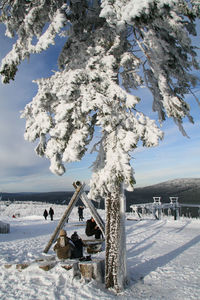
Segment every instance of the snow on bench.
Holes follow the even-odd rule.
[[[85,246],[87,249],[87,253],[92,254],[98,253],[98,252],[102,251],[102,247],[103,243],[105,240],[104,238],[100,239],[95,239],[95,238],[91,236],[92,237],[85,236],[81,236],[81,238],[84,244],[84,248]]]
[[[105,267],[105,260],[100,258],[95,258],[91,260],[81,260],[81,262],[78,258],[76,259],[67,259],[59,260],[54,256],[50,255],[52,256],[42,256],[37,259],[33,262],[32,263],[28,262],[20,263],[21,264],[16,264],[16,269],[21,272],[22,271],[27,268],[33,263],[33,264],[37,264],[39,268],[45,271],[49,271],[50,270],[56,266],[60,266],[63,270],[67,271],[68,275],[73,277],[74,278],[81,279],[89,281],[93,279],[100,282],[104,283]],[[11,268],[14,264],[6,264],[3,266],[7,269]]]
[[[92,236],[81,235],[80,237],[85,244],[93,244],[102,243],[106,240],[103,238],[99,239],[95,239],[95,238],[96,237]]]

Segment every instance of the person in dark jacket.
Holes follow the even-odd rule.
[[[78,206],[78,209],[79,221],[83,221],[84,217],[83,218],[83,213],[84,207],[82,206]]]
[[[72,258],[79,258],[83,257],[83,246],[84,244],[82,240],[78,235],[76,231],[71,235],[71,239],[75,246],[75,248],[73,250],[72,254]]]
[[[67,259],[72,258],[72,254],[75,248],[75,246],[71,240],[71,239],[68,238],[67,235],[66,231],[63,229],[60,230],[59,238],[58,238],[54,247],[53,250],[56,251],[57,257],[60,259]]]
[[[51,220],[53,220],[54,210],[53,211],[52,207],[50,207],[49,212],[49,214],[51,218]]]
[[[43,215],[46,221],[48,214],[48,213],[46,209],[45,208]]]
[[[96,240],[97,239],[101,239],[100,238],[102,234],[101,230],[100,230],[95,221],[93,217],[92,217],[88,220],[87,220],[86,224],[86,228],[85,232],[87,236],[90,236],[95,235]]]

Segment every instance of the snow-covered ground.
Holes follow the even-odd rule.
[[[29,202],[18,204],[4,205],[0,202],[0,221],[10,224],[10,234],[0,234],[0,300],[21,300],[32,299],[39,300],[90,299],[94,300],[99,299],[151,299],[155,300],[166,299],[175,300],[200,299],[200,219],[182,219],[175,221],[171,218],[164,218],[159,221],[147,218],[140,221],[132,220],[126,220],[127,246],[127,263],[130,281],[127,289],[121,294],[117,296],[104,288],[104,284],[94,281],[86,282],[82,279],[74,279],[69,271],[64,270],[59,264],[47,272],[39,268],[35,260],[40,257],[67,206],[51,205],[55,212],[54,221],[44,220],[43,212],[46,207],[49,211],[50,204]],[[85,222],[78,222],[77,206],[75,207],[65,227],[69,237],[76,230],[80,235],[84,234]],[[29,267],[21,271],[16,269],[16,263],[32,262]],[[106,252],[103,251],[91,256],[103,258]],[[90,217],[89,209],[84,209],[85,220]],[[55,255],[51,247],[47,255]],[[104,218],[104,210],[99,210],[100,215]],[[17,218],[12,218],[12,214],[18,214]],[[5,268],[6,264],[12,264],[10,268]]]

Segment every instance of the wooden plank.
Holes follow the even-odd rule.
[[[43,271],[48,271],[55,267],[56,263],[57,262],[48,262],[50,263],[44,262],[46,263],[42,262],[44,263],[39,264],[39,268],[45,270]]]
[[[95,239],[97,240],[93,239],[84,239],[86,240],[83,239],[81,240],[85,243],[83,244],[99,244],[104,242],[106,240],[104,239]]]
[[[30,263],[21,263],[16,265],[16,269],[19,271],[23,271],[21,270],[25,269],[30,266]]]

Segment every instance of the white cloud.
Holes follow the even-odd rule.
[[[78,180],[85,183],[88,189],[88,174],[86,168],[82,168],[80,169],[76,169],[76,172],[70,172],[70,170],[62,176],[58,176],[54,175],[49,172],[44,172],[42,169],[41,173],[37,172],[36,174],[30,174],[22,176],[7,176],[5,180],[1,180],[0,189],[1,192],[39,192],[62,191],[73,191],[74,189],[72,183]]]

